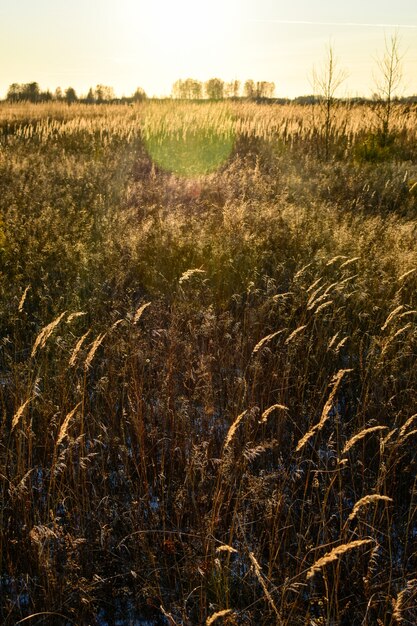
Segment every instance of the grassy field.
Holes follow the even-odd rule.
[[[417,623],[417,367],[417,106],[395,105],[388,134],[380,132],[377,105],[334,106],[329,127],[320,106],[149,102],[136,106],[0,105],[0,556],[0,620],[3,625],[166,625],[391,626]]]

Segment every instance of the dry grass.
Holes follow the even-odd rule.
[[[348,552],[352,550],[363,546],[368,545],[373,542],[372,539],[361,539],[345,544],[336,547],[315,562],[307,572],[307,579],[311,579],[327,565],[336,561],[343,555]]]
[[[391,141],[381,146],[371,106],[338,107],[326,158],[321,112],[313,107],[269,106],[241,103],[177,105],[151,102],[138,106],[0,105],[0,498],[0,623],[109,624],[146,620],[152,624],[339,625],[415,623],[415,581],[417,542],[416,419],[417,197],[416,107],[396,106]],[[219,137],[234,141],[217,171],[189,178],[158,167],[147,154],[151,139],[163,150],[186,143],[192,132],[205,142],[187,144],[189,148],[213,150]]]
[[[352,521],[357,515],[359,511],[371,504],[382,501],[387,502],[393,502],[392,498],[384,496],[377,494],[369,494],[371,495],[365,496],[355,503],[352,512],[348,517],[348,521]]]
[[[43,328],[39,333],[35,341],[32,349],[31,356],[34,357],[38,349],[40,350],[44,348],[48,339],[53,333],[63,318],[66,314],[66,310],[58,316],[58,317]],[[20,302],[19,307],[20,309]]]
[[[82,403],[78,403],[66,416],[60,428],[56,442],[56,446],[59,446],[67,435],[69,426],[72,419],[76,413],[81,404]]]
[[[221,618],[224,617],[231,615],[234,612],[230,609],[224,609],[226,610],[217,611],[207,618],[206,622],[206,626],[209,626]]]
[[[381,432],[389,428],[386,426],[376,426],[374,427],[366,428],[362,430],[347,441],[342,452],[342,455],[346,454],[352,447],[360,441],[364,439],[368,435],[377,432]]]
[[[322,411],[319,422],[310,429],[301,439],[298,443],[296,448],[296,452],[300,452],[313,435],[320,431],[324,426],[333,407],[334,400],[340,385],[344,376],[353,370],[349,369],[347,370],[340,370],[335,376],[332,382],[332,389]]]

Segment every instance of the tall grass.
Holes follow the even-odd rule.
[[[417,553],[415,421],[417,291],[415,109],[397,107],[391,151],[370,158],[361,148],[373,133],[374,115],[369,107],[340,108],[329,160],[323,158],[321,120],[309,108],[234,104],[182,105],[172,110],[167,102],[131,107],[94,107],[53,105],[0,106],[0,287],[1,361],[0,486],[1,621],[5,624],[113,624],[145,619],[154,624],[393,624],[415,622],[415,557]],[[191,178],[161,169],[148,154],[147,134],[163,139],[196,128],[234,135],[234,148],[216,172]]]

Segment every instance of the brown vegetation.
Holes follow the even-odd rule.
[[[134,107],[65,105],[1,105],[0,110],[0,402],[0,621],[7,626],[20,623],[60,625],[115,624],[147,618],[151,624],[344,625],[403,624],[416,622],[417,491],[415,442],[417,265],[417,109],[392,104],[389,140],[380,140],[379,120],[371,106],[338,107],[330,129],[318,108],[230,103],[177,105],[146,103]],[[163,170],[148,155],[149,139],[179,147],[191,130],[208,142],[222,136],[233,137],[233,148],[217,171],[192,178]]]

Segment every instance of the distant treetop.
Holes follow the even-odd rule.
[[[98,84],[95,88],[90,87],[86,96],[79,97],[73,87],[69,86],[63,91],[61,87],[57,87],[53,94],[48,90],[42,92],[37,82],[29,83],[14,83],[10,85],[7,93],[6,100],[10,102],[31,102],[35,103],[40,102],[54,101],[70,103],[81,102],[89,104],[97,104],[115,102],[141,102],[147,98],[146,94],[143,88],[137,87],[133,95],[129,97],[120,98],[116,98],[113,88],[109,86]]]
[[[226,98],[237,98],[241,97],[241,82],[237,80],[226,82],[219,78],[212,78],[204,82],[191,78],[177,80],[172,87],[172,98],[179,99],[196,100],[205,97],[211,100],[220,100]],[[273,82],[261,81],[256,82],[250,79],[245,82],[243,88],[243,93],[244,97],[252,100],[260,100],[273,98],[275,90],[275,85]]]

